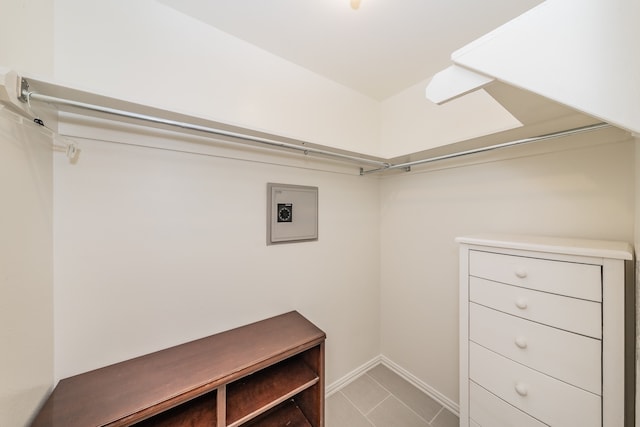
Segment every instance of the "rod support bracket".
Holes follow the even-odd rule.
[[[27,80],[26,79],[21,77],[20,79],[18,95],[18,100],[24,103],[28,103],[29,84]]]

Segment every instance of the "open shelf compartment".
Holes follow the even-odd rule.
[[[294,357],[262,370],[227,385],[227,414],[226,418],[228,427],[236,427],[248,421],[286,401],[291,399],[298,394],[318,383],[320,377],[299,357]]]
[[[217,402],[216,389],[208,393],[165,411],[140,422],[135,424],[134,427],[174,427],[185,426],[204,425],[213,427],[217,427]]]
[[[306,417],[293,399],[292,399],[287,402],[258,417],[245,425],[247,427],[279,427],[283,426],[292,427],[312,427],[312,425]]]

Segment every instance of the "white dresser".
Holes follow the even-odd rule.
[[[537,427],[541,426],[568,427],[630,427],[634,425],[635,289],[633,283],[633,250],[628,243],[524,236],[485,236],[458,237],[460,252],[460,427]]]

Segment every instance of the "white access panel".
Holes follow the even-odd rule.
[[[267,189],[267,245],[282,243],[318,240],[318,187],[268,183]]]

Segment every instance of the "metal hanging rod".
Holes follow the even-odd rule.
[[[46,95],[30,91],[28,82],[22,78],[20,92],[20,101],[28,103],[33,100],[47,103],[67,106],[94,111],[117,116],[135,119],[220,136],[230,137],[274,147],[300,151],[306,154],[315,154],[344,160],[361,164],[377,165],[376,169],[365,170],[360,167],[360,175],[365,175],[397,169],[403,169],[408,171],[414,166],[484,152],[561,137],[572,135],[595,130],[610,127],[608,123],[600,123],[553,133],[501,143],[489,146],[403,163],[395,164],[385,161],[375,160],[328,150],[292,144],[274,139],[267,138],[205,126],[116,109]]]
[[[327,150],[304,146],[301,146],[272,139],[194,124],[116,109],[50,96],[34,92],[28,90],[28,83],[23,80],[23,85],[20,100],[24,102],[37,101],[53,104],[67,106],[99,112],[117,116],[129,118],[196,131],[219,136],[232,137],[265,145],[299,151],[305,154],[314,154],[346,160],[362,164],[368,164],[378,166],[384,169],[390,166],[389,163]]]
[[[409,170],[413,166],[424,164],[441,160],[450,159],[478,153],[490,151],[513,146],[525,144],[561,137],[567,136],[609,127],[612,126],[606,123],[599,123],[597,124],[537,136],[493,145],[434,157],[398,164],[394,164],[376,169],[368,170],[361,170],[360,174],[363,175],[397,169],[402,169]]]

